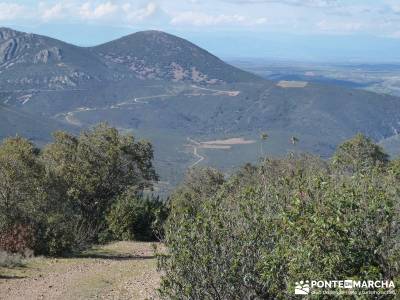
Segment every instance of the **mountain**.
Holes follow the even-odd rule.
[[[15,31],[7,28],[0,28],[0,88],[3,90],[10,90],[14,91],[18,89],[28,90],[29,89],[48,89],[52,90],[73,89],[84,86],[91,81],[100,81],[106,79],[110,75],[107,68],[97,56],[91,55],[87,49],[68,44],[61,41],[43,36]]]
[[[359,132],[363,133],[378,141],[389,139],[400,131],[400,100],[396,97],[338,86],[293,80],[269,81],[231,66],[208,52],[181,38],[159,31],[148,31],[140,32],[94,47],[79,47],[46,37],[2,28],[0,32],[0,101],[9,121],[1,123],[0,136],[11,135],[17,132],[39,140],[49,139],[49,128],[67,128],[77,131],[102,121],[106,121],[123,131],[129,132],[152,141],[155,145],[156,165],[163,181],[173,184],[179,181],[187,167],[205,164],[218,167],[228,172],[237,166],[248,161],[255,161],[260,155],[282,155],[289,151],[308,151],[327,157],[332,154],[337,144]],[[261,132],[268,132],[268,141],[262,141],[259,137]],[[291,136],[295,136],[301,141],[295,145],[290,144]],[[22,119],[18,129],[14,120]],[[41,120],[51,125],[40,125]]]
[[[133,80],[143,80],[148,79],[180,81],[208,84],[228,82],[255,81],[261,78],[231,66],[204,50],[183,39],[159,31],[149,31],[139,32],[93,48],[85,48],[76,46],[54,39],[39,35],[25,33],[6,28],[0,28],[0,89],[41,89],[64,90],[93,88],[105,81],[115,82],[126,79]]]
[[[227,82],[241,82],[258,81],[261,79],[250,73],[243,71],[225,63],[215,56],[193,44],[181,38],[159,31],[142,31],[92,48],[92,51],[103,58],[104,62],[113,69],[126,71],[135,74],[136,78],[145,79],[171,80],[176,82],[181,81],[190,81],[195,83],[212,84]]]

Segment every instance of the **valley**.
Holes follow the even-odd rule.
[[[59,129],[75,133],[101,122],[106,122],[122,131],[132,133],[135,137],[150,140],[155,148],[155,164],[164,188],[169,190],[178,184],[189,167],[207,165],[221,169],[228,174],[246,162],[255,162],[262,156],[281,156],[294,151],[306,151],[328,158],[338,144],[359,132],[366,134],[376,141],[390,141],[391,154],[396,155],[396,139],[392,139],[400,130],[400,99],[394,96],[356,89],[351,85],[339,85],[326,81],[313,80],[316,76],[290,76],[290,65],[266,65],[270,72],[266,75],[264,65],[242,66],[254,73],[243,71],[226,63],[205,50],[181,38],[159,31],[147,31],[135,33],[96,47],[79,47],[46,37],[3,28],[0,43],[1,48],[0,81],[0,115],[3,123],[0,132],[0,137],[18,134],[42,144],[51,140],[51,132]],[[210,141],[235,139],[240,138],[253,143],[237,144],[204,144]],[[33,119],[32,124],[12,116],[17,113],[28,120]],[[269,136],[268,141],[261,141],[260,134],[266,132]],[[300,142],[293,146],[290,140],[294,135]],[[10,52],[8,45],[13,44],[16,50]],[[197,143],[188,142],[188,137]]]
[[[147,1],[120,0],[52,1],[0,1],[0,300],[226,300],[361,299],[400,300],[400,4],[394,0],[362,1],[326,0],[236,0],[202,1],[197,0]]]

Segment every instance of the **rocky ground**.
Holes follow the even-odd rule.
[[[156,299],[156,290],[159,284],[160,276],[156,269],[156,261],[153,248],[151,243],[125,242],[119,242],[108,245],[94,248],[77,257],[56,259],[52,258],[35,258],[29,259],[24,267],[10,269],[0,268],[0,298],[9,300],[16,299],[27,300],[42,299],[61,300],[76,299]]]

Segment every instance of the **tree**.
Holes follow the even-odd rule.
[[[38,158],[39,150],[29,141],[19,137],[5,139],[0,146],[0,230],[8,227],[13,224],[30,224],[34,218],[41,214],[41,210],[45,201],[46,195],[44,183],[45,174],[45,170]]]
[[[84,131],[77,137],[64,132],[54,133],[54,142],[41,151],[27,140],[19,137],[7,139],[0,145],[0,247],[9,251],[23,251],[27,248],[32,248],[36,253],[56,255],[78,250],[89,242],[99,240],[99,233],[105,229],[106,222],[105,218],[113,203],[128,190],[138,194],[151,187],[157,176],[152,164],[153,152],[151,144],[145,141],[136,141],[131,135],[122,135],[115,129],[105,124],[101,124],[91,129]]]
[[[113,237],[118,240],[143,240],[147,241],[156,240],[159,228],[156,228],[158,222],[164,223],[167,213],[167,207],[159,198],[150,196],[145,197],[128,191],[125,195],[121,195],[113,205],[107,217],[107,221],[108,227],[113,234]]]
[[[385,166],[389,161],[389,156],[385,153],[381,147],[373,143],[371,139],[361,134],[357,134],[355,137],[345,142],[338,147],[332,159],[332,164],[335,168],[350,172],[366,172],[372,168]]]
[[[261,148],[261,156],[264,157],[264,153],[263,146],[264,142],[269,138],[269,136],[266,132],[262,132],[260,135],[261,142],[260,146]]]
[[[212,168],[206,167],[208,168],[193,168],[188,171],[183,182],[171,196],[171,206],[175,207],[177,212],[179,210],[184,210],[195,214],[197,210],[201,205],[201,202],[209,197],[213,196],[218,190],[221,185],[225,182],[224,174]]]
[[[114,128],[110,127],[106,124],[100,124],[94,128],[84,131],[77,137],[64,132],[58,132],[54,134],[54,142],[44,148],[43,158],[48,168],[63,182],[65,193],[81,217],[82,221],[93,230],[104,226],[105,216],[115,199],[128,189],[133,187],[139,192],[146,188],[151,188],[153,181],[158,179],[152,164],[153,152],[151,144],[145,141],[136,141],[132,135],[122,135]]]

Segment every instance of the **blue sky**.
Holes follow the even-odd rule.
[[[86,46],[101,43],[136,31],[150,29],[159,29],[185,37],[222,57],[257,57],[291,59],[297,60],[370,61],[379,62],[400,61],[400,0],[167,0],[89,0],[33,1],[29,0],[13,1],[0,1],[0,25],[30,32],[48,35],[73,43]]]

